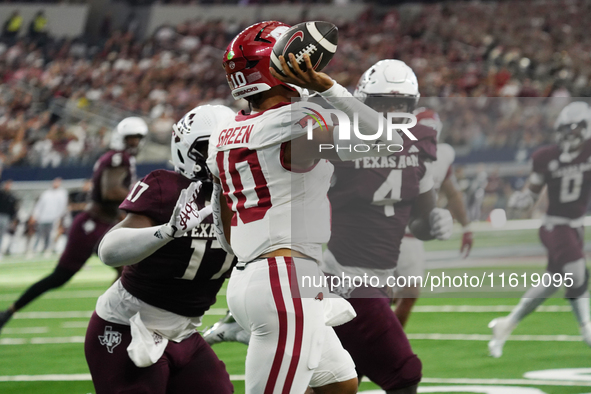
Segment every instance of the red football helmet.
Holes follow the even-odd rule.
[[[227,80],[232,91],[232,95],[236,100],[260,93],[278,85],[283,85],[293,90],[293,89],[272,76],[269,70],[270,64],[270,57],[274,44],[284,32],[291,27],[287,24],[276,21],[265,21],[250,26],[237,35],[228,46],[223,58],[223,66],[225,70]]]

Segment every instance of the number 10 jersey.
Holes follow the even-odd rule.
[[[314,166],[304,171],[293,171],[283,158],[287,142],[306,134],[312,106],[320,108],[311,103],[282,103],[264,111],[249,115],[239,114],[221,130],[217,130],[211,135],[208,165],[213,174],[220,179],[228,205],[233,212],[231,232],[231,246],[239,261],[248,262],[265,253],[282,248],[292,249],[321,261],[323,243],[329,242],[330,234],[330,206],[327,195],[333,168],[332,164],[322,159]]]

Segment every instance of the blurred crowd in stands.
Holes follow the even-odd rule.
[[[591,12],[591,3],[583,0],[561,1],[449,2],[391,9],[385,14],[375,12],[370,8],[353,22],[332,21],[339,25],[339,50],[325,71],[352,90],[362,72],[379,59],[396,58],[406,61],[417,73],[422,97],[475,97],[466,101],[465,108],[449,117],[444,106],[440,108],[446,125],[441,138],[455,146],[477,149],[538,146],[550,139],[552,122],[541,108],[510,99],[516,97],[539,97],[546,101],[566,97],[591,96],[591,39],[586,18]],[[94,111],[115,108],[144,116],[151,121],[152,140],[168,144],[171,125],[193,106],[209,102],[237,105],[230,96],[220,59],[227,44],[245,25],[239,21],[229,22],[191,20],[175,26],[161,26],[150,38],[137,38],[137,25],[132,14],[122,29],[112,25],[107,17],[102,24],[99,41],[67,40],[49,36],[28,34],[26,38],[8,37],[4,33],[0,48],[0,155],[6,166],[23,164],[53,166],[93,159],[107,145],[109,129],[84,122],[59,122],[50,104],[60,97],[65,103],[62,108]],[[489,127],[490,119],[475,115],[474,107],[482,106],[486,96],[507,98],[490,116],[504,116],[494,127]]]

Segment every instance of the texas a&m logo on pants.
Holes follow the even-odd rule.
[[[106,326],[105,328],[104,335],[99,335],[98,337],[101,345],[106,346],[109,353],[113,353],[113,349],[121,343],[122,337],[121,333],[116,331],[112,331],[112,326]]]

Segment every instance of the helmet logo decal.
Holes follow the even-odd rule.
[[[297,38],[298,38],[303,42],[304,37],[304,33],[301,31],[297,31],[297,32],[293,34],[285,46],[283,51],[282,55],[285,56],[287,50],[291,43]]]
[[[235,54],[233,50],[230,50],[227,56],[227,59],[230,60],[233,58],[234,58]]]

